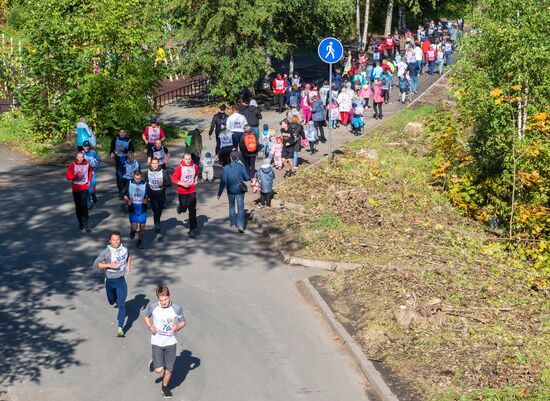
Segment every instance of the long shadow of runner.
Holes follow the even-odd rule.
[[[132,328],[133,324],[139,317],[141,309],[142,311],[150,301],[144,294],[138,294],[131,300],[126,302],[126,310],[127,318],[126,323],[123,329],[125,334]]]
[[[177,387],[181,385],[185,380],[190,371],[195,369],[199,367],[201,363],[199,358],[192,355],[192,352],[188,350],[184,350],[176,359],[172,375],[170,382],[170,388],[172,389]]]

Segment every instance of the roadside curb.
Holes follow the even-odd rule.
[[[339,336],[342,343],[346,350],[358,365],[363,374],[367,377],[372,388],[383,401],[399,401],[387,385],[378,371],[373,364],[364,354],[361,348],[342,325],[336,318],[333,312],[318,292],[310,282],[307,277],[298,282],[298,289],[306,299],[312,302],[319,311],[335,333]]]
[[[363,265],[359,263],[355,263],[332,261],[312,259],[294,256],[287,253],[281,249],[277,249],[277,252],[281,259],[285,264],[310,268],[320,268],[329,271],[352,270],[362,267]],[[271,240],[275,240],[276,236],[271,231],[265,220],[257,210],[252,213],[252,220],[261,230],[263,235]]]

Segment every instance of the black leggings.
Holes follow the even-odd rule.
[[[323,141],[325,140],[324,131],[324,126],[323,128],[324,122],[325,121],[314,121],[314,126],[317,130],[319,135],[319,138]]]
[[[88,226],[88,205],[87,203],[89,192],[88,190],[84,190],[77,192],[73,192],[73,198],[75,205],[76,216],[78,220],[80,228]]]
[[[179,206],[179,210],[184,213],[189,209],[189,220],[190,230],[196,229],[198,225],[196,215],[197,214],[196,209],[197,200],[196,199],[196,192],[188,194],[178,194]]]
[[[274,106],[277,106],[277,110],[280,114],[282,111],[284,99],[284,94],[274,94],[274,100],[273,98]]]
[[[374,106],[374,112],[375,116],[379,116],[382,117],[382,107],[383,103],[382,102],[378,103],[375,102],[373,108]]]
[[[160,233],[161,227],[160,221],[165,202],[166,198],[166,189],[160,189],[162,190],[151,191],[150,197],[154,220],[154,226],[155,232]]]
[[[256,171],[255,167],[256,155],[252,155],[244,157],[243,155],[244,163],[245,167],[250,177],[251,178],[255,176]]]
[[[260,204],[264,206],[271,206],[271,201],[273,197],[273,191],[267,193],[261,192],[260,193]]]

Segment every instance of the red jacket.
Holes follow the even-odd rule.
[[[66,174],[66,179],[72,181],[72,192],[80,192],[88,189],[91,181],[93,172],[91,167],[88,162],[84,160],[80,163],[75,159],[68,167]]]
[[[279,79],[275,78],[272,82],[272,87],[275,95],[276,94],[284,94],[287,87],[288,87],[287,83],[283,78]]]
[[[174,171],[172,178],[172,183],[176,185],[178,194],[190,194],[196,192],[196,188],[195,183],[198,176],[199,170],[198,166],[191,161],[191,165],[186,165],[183,159],[180,164]],[[177,184],[181,182],[185,183],[190,185],[186,187]]]
[[[426,40],[421,43],[421,48],[423,53],[426,54],[426,53],[430,47],[431,43],[429,40]]]
[[[386,38],[384,42],[386,48],[388,49],[392,49],[395,43],[395,42],[393,38]]]

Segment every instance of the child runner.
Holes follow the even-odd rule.
[[[120,232],[116,231],[112,231],[108,237],[109,244],[100,254],[94,262],[94,268],[105,269],[105,286],[107,298],[110,305],[114,305],[116,303],[118,308],[117,319],[118,326],[117,331],[117,337],[124,337],[124,333],[123,329],[126,312],[125,304],[128,290],[125,277],[131,272],[131,257],[128,250],[122,246]]]
[[[127,203],[129,208],[130,234],[130,238],[134,239],[137,231],[139,230],[138,235],[137,248],[143,249],[143,242],[147,217],[147,187],[146,183],[143,179],[140,169],[133,172],[133,179],[127,183],[124,193],[124,199]]]
[[[156,294],[158,301],[150,302],[145,309],[144,318],[145,325],[151,334],[152,354],[152,359],[149,364],[149,371],[162,374],[161,393],[164,398],[172,398],[172,393],[169,387],[169,383],[173,370],[177,354],[176,351],[176,333],[186,326],[185,318],[181,306],[171,302],[169,288],[163,284],[159,284],[156,290]]]
[[[153,213],[155,234],[157,240],[162,242],[163,236],[161,230],[161,221],[160,223],[161,216],[166,200],[166,188],[171,186],[171,181],[167,170],[160,167],[158,159],[154,158],[151,161],[149,168],[145,173],[146,175],[145,179],[147,183],[147,195],[150,200]]]

